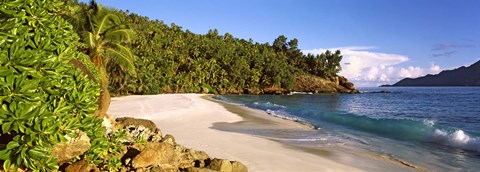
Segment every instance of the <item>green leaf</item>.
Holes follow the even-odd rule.
[[[0,160],[6,160],[10,159],[10,157],[11,151],[6,149],[2,149],[4,150],[0,150]]]
[[[11,130],[11,126],[13,122],[11,121],[3,123],[2,128],[3,133],[9,133]]]
[[[10,159],[6,159],[3,164],[3,168],[5,171],[9,171],[10,169],[11,164],[11,160]]]
[[[20,146],[18,142],[14,141],[10,141],[7,145],[6,149],[9,150],[13,149]]]
[[[39,160],[46,158],[48,158],[49,157],[48,152],[42,149],[38,148],[33,148],[28,151],[28,155],[33,158]]]
[[[8,68],[5,66],[0,66],[0,77],[9,76],[9,75],[13,75],[13,71],[14,73],[13,69]]]

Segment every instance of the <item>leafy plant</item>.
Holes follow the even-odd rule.
[[[81,31],[82,40],[86,47],[85,51],[90,57],[90,59],[96,67],[99,72],[101,93],[100,98],[98,115],[101,117],[107,112],[110,102],[110,96],[108,88],[108,75],[106,66],[110,63],[118,65],[122,71],[127,71],[130,75],[135,75],[136,71],[134,63],[135,61],[135,56],[131,53],[130,49],[121,44],[132,40],[134,36],[134,31],[122,24],[120,19],[116,14],[109,11],[102,6],[97,4],[95,0],[91,0],[90,4],[87,9],[84,9],[84,13],[80,13],[87,19],[84,27],[86,30]]]
[[[79,39],[71,25],[56,14],[62,10],[62,0],[24,0],[10,1],[2,0],[0,4],[0,123],[1,127],[0,136],[0,160],[3,160],[3,166],[4,170],[24,168],[34,171],[51,171],[57,169],[58,165],[55,158],[51,156],[52,147],[57,143],[66,141],[65,136],[75,137],[74,131],[78,129],[85,131],[102,130],[101,124],[92,122],[96,119],[90,115],[98,108],[96,102],[100,91],[98,84],[90,79],[78,69],[74,69],[70,62],[74,58],[83,57],[76,49]]]

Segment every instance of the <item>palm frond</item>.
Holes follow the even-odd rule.
[[[88,48],[93,48],[97,46],[97,41],[94,34],[92,32],[88,32],[87,31],[83,32],[81,36],[83,40],[84,41],[82,42],[86,44]]]
[[[120,20],[118,16],[113,13],[109,13],[108,11],[104,10],[102,6],[99,5],[97,13],[95,16],[94,21],[94,23],[96,26],[95,34],[98,35],[104,34],[105,32],[111,28],[119,25],[120,24]]]
[[[104,37],[104,41],[112,42],[117,43],[124,42],[128,42],[132,40],[133,40],[135,33],[133,30],[129,29],[116,29],[118,30],[113,30],[106,33]]]
[[[135,59],[135,57],[128,48],[123,46],[119,44],[112,44],[110,48],[106,49],[107,53],[117,64],[121,66],[122,69],[126,70],[129,74],[134,75],[136,75],[136,71],[134,63]]]

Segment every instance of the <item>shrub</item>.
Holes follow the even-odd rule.
[[[53,145],[59,142],[66,141],[65,136],[75,137],[74,131],[78,129],[86,131],[92,142],[92,150],[105,149],[92,141],[97,140],[105,145],[106,136],[93,132],[106,130],[101,125],[101,120],[91,116],[97,108],[97,98],[100,92],[98,85],[79,70],[74,68],[68,61],[78,57],[83,57],[77,50],[79,38],[70,24],[56,14],[62,9],[62,0],[20,0],[14,1],[0,0],[0,100],[1,104],[0,113],[0,160],[3,160],[3,166],[5,170],[11,169],[24,168],[34,171],[51,171],[59,168],[55,158],[50,155]]]

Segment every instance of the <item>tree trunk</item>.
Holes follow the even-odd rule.
[[[108,109],[111,101],[110,96],[108,89],[108,78],[107,74],[106,69],[100,56],[96,54],[92,59],[93,62],[99,70],[100,78],[100,87],[101,91],[100,93],[100,97],[98,100],[98,105],[99,105],[98,109],[95,113],[95,117],[102,118],[107,117],[109,116],[105,113],[109,110]]]
[[[108,81],[109,80],[105,81],[103,79],[102,77],[100,84],[101,91],[99,101],[98,99],[99,108],[96,113],[96,116],[100,118],[107,117],[109,116],[106,113],[108,110],[111,100],[110,95],[108,89]]]

